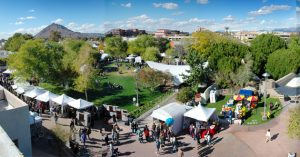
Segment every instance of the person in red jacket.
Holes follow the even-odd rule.
[[[144,132],[145,137],[147,142],[149,142],[150,131],[149,130],[147,126],[148,125],[145,125]]]

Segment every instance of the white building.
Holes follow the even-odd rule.
[[[20,151],[25,157],[32,157],[31,137],[29,119],[29,112],[28,105],[17,97],[1,86],[0,87],[0,125],[9,137]],[[6,148],[11,150],[14,153],[9,153],[8,157],[13,156],[15,155],[13,154],[20,154],[17,150],[9,145],[10,141],[6,143],[1,142],[3,136],[4,139],[5,135],[3,134],[1,135],[0,146],[0,156],[4,156],[7,157],[6,153],[7,149],[6,151],[2,151],[2,149]]]

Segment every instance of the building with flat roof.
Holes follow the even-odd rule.
[[[25,157],[31,157],[32,155],[31,136],[29,118],[29,112],[28,105],[17,97],[1,86],[0,87],[0,125],[15,145]],[[1,138],[0,142],[0,156],[6,156],[6,152],[10,150],[5,151],[1,150],[2,148],[6,148],[6,147],[13,151],[14,151],[15,155],[20,153],[15,150],[17,149],[12,148],[9,141],[3,143],[2,135],[5,139],[5,137],[4,133],[2,134],[0,129]]]

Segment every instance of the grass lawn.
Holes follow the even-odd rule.
[[[98,88],[94,90],[88,90],[88,100],[92,102],[98,106],[104,104],[114,105],[119,106],[124,109],[126,109],[130,112],[138,108],[133,104],[133,97],[136,97],[136,87],[135,74],[132,69],[125,69],[124,65],[121,67],[122,71],[122,75],[117,72],[110,72],[104,77],[99,77],[99,81],[100,83]],[[146,104],[153,103],[160,98],[168,94],[169,93],[163,93],[156,91],[151,91],[150,89],[141,87],[139,86],[139,101],[141,105]],[[85,94],[81,92],[76,91],[72,89],[65,90],[61,87],[45,83],[41,83],[40,86],[54,93],[58,94],[62,94],[64,93],[74,98],[80,98],[85,99]],[[109,86],[113,84],[121,85],[122,89],[112,88]],[[113,65],[109,65],[109,67],[114,67]]]
[[[260,102],[257,105],[256,109],[255,109],[248,113],[248,117],[244,122],[243,124],[248,125],[255,125],[259,124],[264,123],[275,117],[277,117],[280,113],[282,109],[281,106],[274,110],[273,111],[271,114],[271,118],[266,121],[262,121],[263,110],[264,106],[264,98],[262,98]],[[231,96],[224,96],[226,97],[219,98],[219,101],[215,103],[210,103],[205,106],[211,108],[216,108],[216,111],[219,116],[222,108],[222,105],[225,105],[228,100],[229,100]],[[279,99],[275,98],[267,98],[267,102],[266,113],[269,111],[269,105],[271,101],[274,104],[276,104],[276,101],[279,105],[280,103]]]

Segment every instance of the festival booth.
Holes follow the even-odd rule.
[[[65,114],[65,113],[72,113],[70,112],[65,112],[63,111],[67,108],[65,107],[69,102],[74,101],[76,100],[64,94],[61,95],[57,97],[52,99],[53,104],[49,104],[52,105],[53,105],[53,107],[57,106],[61,106],[61,113],[64,118]],[[72,114],[69,114],[68,118],[69,117],[74,117],[70,115]]]
[[[86,101],[82,99],[76,99],[78,100],[71,101],[67,103],[69,106],[75,109],[77,109],[76,116],[77,122],[74,122],[79,125],[90,126],[91,122],[91,113],[84,111],[82,110],[89,108],[93,106],[93,103]],[[80,110],[82,111],[84,112],[80,112]]]
[[[190,109],[191,109],[191,107],[174,102],[157,109],[152,112],[151,117],[154,117],[152,118],[157,119],[164,122],[168,125],[172,125],[172,130],[175,135],[177,135],[182,131],[183,125],[183,119],[184,113]]]
[[[55,98],[59,96],[55,94],[48,91],[44,92],[44,93],[39,95],[35,98],[38,102],[38,104],[39,104],[41,108],[46,109],[50,109],[50,102],[51,104],[50,99],[51,101],[54,97]]]
[[[26,97],[33,98],[37,97],[37,96],[42,94],[46,92],[47,91],[39,87],[35,87],[31,90],[29,90],[24,93],[25,98]]]
[[[216,133],[216,126],[214,125],[207,126],[209,120],[217,120],[217,116],[215,114],[216,108],[208,108],[204,107],[200,104],[196,107],[195,107],[189,111],[184,114],[185,120],[187,124],[191,122],[187,119],[192,119],[197,121],[195,122],[201,125],[197,127],[200,127],[201,133],[201,137],[203,138],[205,134],[206,134],[208,130],[212,136],[213,135]]]

